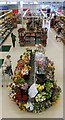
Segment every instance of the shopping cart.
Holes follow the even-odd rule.
[[[3,86],[3,81],[7,80],[6,79],[6,75],[8,75],[10,79],[12,79],[12,75],[13,75],[11,66],[10,69],[6,69],[8,68],[4,65],[2,65],[2,88]]]

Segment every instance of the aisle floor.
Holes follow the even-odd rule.
[[[26,111],[23,112],[18,109],[18,107],[15,102],[11,101],[10,100],[9,95],[8,97],[9,89],[5,86],[12,81],[7,75],[6,78],[3,82],[4,87],[2,87],[4,88],[0,87],[0,107],[1,105],[0,116],[3,118],[63,118],[63,43],[61,42],[57,42],[55,38],[56,34],[56,32],[51,28],[49,28],[48,33],[48,39],[46,49],[45,47],[46,54],[49,58],[50,59],[53,61],[54,61],[56,69],[55,72],[55,77],[57,80],[57,84],[61,87],[62,91],[62,92],[59,99],[58,103],[54,106],[53,106],[47,110],[43,112],[39,113],[30,113]],[[23,54],[23,53],[28,46],[26,47],[21,47],[19,46],[18,37],[17,29],[20,27],[18,25],[18,28],[13,30],[13,32],[17,37],[16,43],[16,47],[14,48],[12,47],[11,36],[9,36],[5,42],[4,41],[3,45],[11,45],[11,48],[9,52],[0,52],[0,58],[6,59],[5,58],[8,53],[9,54],[11,55],[12,62],[13,72],[15,68],[17,63],[17,60],[19,60],[21,54]],[[0,77],[2,80],[1,76],[2,78],[1,72],[1,68],[0,71]],[[32,46],[31,47],[34,51],[35,47],[36,46],[32,47]],[[2,84],[0,79],[0,85]]]

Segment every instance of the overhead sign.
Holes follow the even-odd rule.
[[[8,10],[10,8],[7,6],[0,6],[0,10]]]

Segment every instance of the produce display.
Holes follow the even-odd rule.
[[[33,53],[32,50],[33,49],[27,48],[25,49],[27,50],[23,53],[24,54],[20,56],[20,60],[18,62],[17,60],[17,65],[14,71],[14,74],[12,78],[13,80],[13,82],[8,85],[8,89],[9,87],[11,91],[10,91],[9,95],[10,99],[14,101],[18,106],[20,110],[24,111],[26,110],[30,112],[34,112],[36,113],[44,111],[48,108],[55,104],[56,103],[57,103],[60,96],[61,90],[62,89],[58,86],[54,77],[54,72],[55,68],[54,63],[53,61],[49,60],[49,58],[45,56],[45,52],[44,47],[40,44],[38,45],[36,45],[36,48]],[[30,76],[33,74],[33,78],[30,80]],[[28,81],[32,81],[33,81],[31,85],[30,85]],[[33,67],[31,63],[31,61],[34,65]],[[33,58],[32,60],[32,56],[34,56]],[[32,74],[31,73],[31,69],[32,71]],[[34,67],[34,70],[32,70],[33,69]],[[31,80],[33,79],[34,79],[35,80]]]

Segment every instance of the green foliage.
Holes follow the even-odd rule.
[[[45,84],[46,90],[48,93],[50,90],[53,86],[53,85],[48,79],[48,82],[47,80]]]
[[[22,104],[21,102],[19,106],[20,110],[22,109]]]
[[[25,80],[23,78],[19,77],[18,77],[16,81],[16,84],[20,84],[18,83],[23,84],[24,84]]]
[[[39,103],[35,102],[37,103],[34,103],[34,112],[40,112],[45,110],[45,108],[43,104],[44,103],[37,102]]]
[[[57,89],[56,87],[54,93],[53,91],[52,101],[54,102],[59,98],[61,91],[61,89],[58,85]]]

